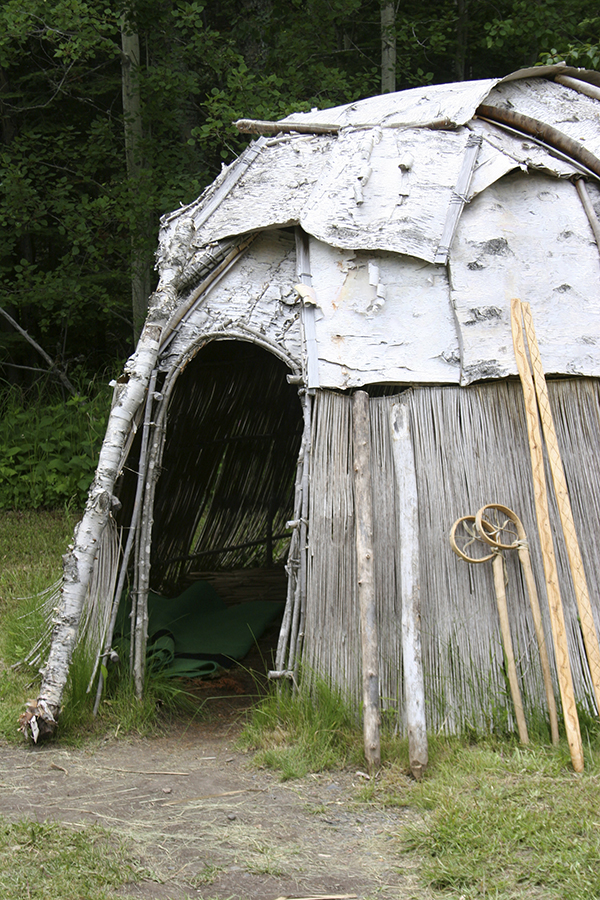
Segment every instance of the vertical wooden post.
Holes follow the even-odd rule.
[[[498,611],[507,672],[520,741],[524,744],[529,744],[528,733],[522,699],[518,681],[518,677],[512,642],[506,597],[504,560],[501,553],[497,552],[494,556],[493,563],[493,574],[497,605]]]
[[[391,408],[390,422],[396,486],[401,505],[400,520],[401,535],[400,544],[400,584],[402,608],[402,639],[404,698],[409,746],[409,760],[411,771],[416,779],[420,780],[428,763],[428,744],[426,726],[424,685],[420,628],[419,528],[417,484],[409,417],[408,400],[411,392],[405,392]]]
[[[357,578],[360,619],[362,661],[363,711],[365,757],[370,772],[378,768],[381,761],[380,736],[379,673],[378,644],[374,587],[373,544],[373,508],[370,463],[371,454],[369,396],[365,391],[357,391],[353,396],[353,460],[356,533]]]

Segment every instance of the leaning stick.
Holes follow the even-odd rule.
[[[501,550],[495,547],[493,552],[480,557],[470,556],[457,543],[457,532],[461,524],[470,534],[469,524],[476,524],[476,516],[469,515],[459,518],[454,524],[450,533],[450,543],[453,550],[459,557],[471,563],[480,564],[492,560],[494,584],[503,648],[510,688],[520,740],[523,744],[528,744],[529,740],[517,672],[510,629],[506,596],[504,562]],[[491,526],[484,520],[479,527],[481,534]],[[480,537],[474,536],[474,542],[480,541]]]
[[[483,539],[497,548],[508,549],[517,549],[529,598],[539,651],[544,684],[548,708],[552,743],[555,745],[559,743],[558,719],[548,654],[542,621],[541,612],[531,561],[527,536],[523,525],[517,514],[507,507],[499,504],[489,504],[478,511],[475,518],[477,529]],[[503,514],[516,526],[517,541],[507,544],[500,544],[498,534],[484,517],[488,510],[496,510]]]
[[[571,505],[549,400],[548,391],[533,323],[530,304],[522,302],[521,308],[532,367],[534,381],[553,482],[566,546],[590,673],[598,712],[600,712],[600,651],[583,564],[575,527]]]
[[[536,515],[541,546],[559,684],[567,738],[573,767],[576,772],[583,772],[584,765],[582,744],[573,686],[564,619],[550,522],[541,435],[534,383],[526,353],[521,319],[522,315],[520,299],[513,299],[511,303],[511,323],[516,361],[522,385],[531,458]]]
[[[504,560],[501,552],[495,552],[492,564],[495,590],[501,631],[506,659],[507,673],[514,706],[520,742],[528,745],[529,741],[521,694],[519,685],[511,636],[506,596]]]

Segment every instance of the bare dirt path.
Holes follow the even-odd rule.
[[[220,725],[186,727],[166,737],[130,740],[110,738],[80,750],[50,744],[37,747],[0,745],[0,813],[12,819],[60,820],[75,827],[97,822],[128,839],[133,853],[149,871],[149,877],[122,892],[133,897],[178,900],[191,897],[221,900],[260,900],[330,894],[353,894],[362,899],[426,898],[416,879],[417,859],[401,854],[398,839],[407,822],[416,820],[411,809],[382,809],[358,800],[364,781],[356,771],[335,772],[282,783],[274,773],[254,767],[250,756],[235,747],[236,727],[226,720]]]

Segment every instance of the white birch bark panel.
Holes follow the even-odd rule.
[[[382,125],[386,127],[421,126],[445,120],[458,125],[464,124],[471,119],[478,105],[482,102],[499,79],[486,79],[477,81],[416,87],[408,90],[365,99],[349,104],[328,109],[306,113],[294,113],[281,121],[288,123],[361,127]]]
[[[268,142],[240,179],[204,224],[197,228],[193,242],[198,247],[222,238],[264,228],[296,224],[328,157],[328,150],[336,138],[328,136],[290,136]],[[201,214],[203,204],[198,203],[197,213]]]
[[[471,197],[483,191],[513,169],[526,170],[532,168],[563,178],[569,178],[579,171],[575,166],[553,155],[544,148],[525,136],[510,133],[490,123],[475,119],[469,126],[470,130],[484,137],[471,183],[470,192]]]
[[[423,129],[409,132],[388,130],[358,131],[342,135],[330,155],[330,163],[323,172],[302,215],[301,225],[309,234],[335,247],[346,249],[388,250],[433,262],[441,239],[451,198],[461,167],[469,131],[443,132]]]
[[[581,94],[569,87],[541,78],[528,78],[497,85],[491,92],[486,102],[492,106],[508,108],[551,125],[572,139],[582,144],[593,153],[600,154],[600,131],[598,127],[598,101]]]
[[[246,333],[250,340],[254,336],[267,339],[278,346],[299,365],[302,358],[299,297],[294,287],[297,280],[295,265],[295,243],[292,235],[276,231],[266,231],[258,237],[246,253],[209,292],[183,325],[169,348],[169,355],[161,360],[161,368],[167,367],[206,335],[216,332]]]
[[[588,220],[572,184],[541,175],[529,176],[513,173],[477,197],[464,210],[450,258],[452,297],[460,330],[462,346],[462,384],[484,378],[503,377],[517,373],[510,324],[510,301],[513,296],[530,303],[546,372],[576,375],[600,375],[600,258]]]
[[[373,254],[363,252],[339,251],[313,239],[310,250],[312,279],[317,301],[316,333],[319,356],[319,375],[321,387],[345,388],[380,382],[395,383],[427,382],[458,383],[460,353],[446,270],[413,258],[383,253]]]

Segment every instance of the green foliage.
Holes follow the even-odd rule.
[[[554,64],[565,60],[573,65],[583,65],[589,68],[596,68],[600,59],[596,42],[595,47],[589,40],[590,34],[598,35],[598,19],[595,8],[586,0],[576,0],[566,5],[558,0],[547,0],[542,4],[532,4],[524,0],[514,0],[499,8],[495,16],[485,23],[485,42],[489,51],[504,53],[509,49],[521,56],[524,64],[534,65],[538,60],[546,64]]]
[[[231,124],[240,117],[276,119],[292,111],[333,106],[377,93],[380,86],[380,0],[223,0],[219,4],[190,0],[138,0],[128,5],[128,20],[139,36],[141,53],[139,72],[142,130],[137,172],[128,174],[125,162],[120,33],[123,4],[109,0],[99,5],[85,0],[5,0],[0,11],[0,304],[59,362],[95,372],[111,360],[129,356],[132,335],[131,261],[150,258],[155,246],[160,215],[193,200],[247,141]],[[596,66],[600,63],[597,11],[588,0],[531,4],[523,0],[438,0],[418,6],[396,5],[397,89],[423,84],[500,75],[540,59]],[[26,383],[39,361],[23,338],[0,326],[0,361],[11,380]]]
[[[64,401],[57,399],[49,405],[40,393],[31,398],[15,388],[5,393],[0,410],[0,509],[35,509],[41,507],[55,508],[68,504],[83,507],[95,470],[99,451],[106,427],[110,401],[110,392],[105,386],[92,392],[89,400],[80,395]]]
[[[81,826],[76,829],[54,822],[24,821],[13,823],[2,817],[0,821],[0,891],[4,900],[21,900],[25,897],[35,896],[47,900],[54,898],[62,900],[108,900],[121,885],[138,881],[142,874],[138,865],[134,863],[124,843],[107,831],[96,826]]]

